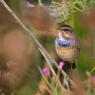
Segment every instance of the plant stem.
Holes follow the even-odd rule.
[[[0,1],[4,6],[7,10],[8,12],[9,10],[9,12],[15,19],[22,28],[24,31],[22,31],[26,33],[31,37],[29,38],[33,38],[32,39],[40,50],[41,52],[42,50],[41,54],[43,55],[44,54],[45,55],[45,59],[47,59],[48,63],[48,64],[50,67],[52,72],[55,77],[57,82],[58,82],[59,85],[62,90],[63,93],[64,91],[67,92],[65,90],[58,79],[55,72],[52,67],[52,64],[55,63],[55,66],[57,64],[55,60],[53,58],[52,59],[48,53],[40,43],[31,31],[31,30],[28,29],[23,23],[16,15],[5,2],[4,0],[0,0]],[[64,76],[67,75],[64,71]]]

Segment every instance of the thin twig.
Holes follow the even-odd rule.
[[[51,85],[47,79],[43,74],[40,67],[38,67],[39,70],[41,74],[43,79],[44,79],[43,82],[44,80],[47,86],[46,90],[51,94],[49,95],[55,95],[53,91],[52,93],[53,90]]]
[[[49,67],[51,70],[54,76],[56,81],[61,89],[61,90],[63,93],[67,91],[66,90],[62,85],[61,82],[60,82],[58,77],[54,71],[54,69],[50,66]],[[50,64],[50,62],[46,56],[45,55],[43,51],[41,50],[39,51],[43,53],[42,54],[46,60],[48,64],[49,63]]]
[[[55,60],[53,58],[52,59],[48,53],[40,43],[31,31],[31,30],[28,29],[23,23],[15,14],[9,7],[5,2],[4,0],[0,0],[0,1],[10,13],[16,20],[18,23],[24,30],[23,32],[25,32],[31,37],[29,38],[33,38],[32,39],[40,50],[44,52],[45,56],[49,59],[50,63],[54,64],[53,63],[57,64]],[[48,64],[50,65],[52,64]],[[41,51],[41,53],[42,53],[42,52]]]
[[[34,41],[38,48],[40,48],[48,58],[51,62],[52,63],[57,64],[55,60],[53,60],[53,57],[52,59],[48,53],[40,43],[31,31],[31,30],[28,29],[23,23],[16,15],[5,2],[4,0],[0,0],[0,1],[10,13],[16,20],[18,23],[24,30],[23,32],[26,32],[30,37],[30,39],[31,37],[33,41]]]
[[[7,10],[8,12],[9,10],[9,12],[15,19],[22,28],[24,31],[23,32],[27,33],[30,37],[30,39],[31,37],[33,41],[34,41],[38,48],[40,48],[45,54],[49,59],[51,62],[52,63],[57,64],[55,60],[53,58],[52,59],[48,53],[40,43],[31,31],[31,30],[26,27],[23,23],[16,15],[5,2],[4,0],[0,0],[0,1],[4,6]]]
[[[57,65],[56,61],[52,58],[51,57],[48,53],[40,43],[31,31],[31,30],[26,27],[23,23],[16,15],[5,2],[4,0],[0,0],[0,1],[4,6],[7,10],[8,12],[9,10],[9,12],[15,19],[18,23],[23,29],[25,31],[22,31],[28,34],[28,37],[29,35],[31,39],[32,37],[32,39],[40,50],[41,51],[42,51],[41,53],[43,56],[42,52],[43,52],[45,56],[45,60],[47,57],[48,61],[47,59],[48,64],[50,67],[51,69],[52,67],[53,62],[56,66]],[[52,68],[53,75],[56,76],[56,74]],[[57,78],[57,80],[58,82],[61,88],[62,88],[62,86],[58,80]],[[66,75],[67,75],[65,72],[63,73]]]

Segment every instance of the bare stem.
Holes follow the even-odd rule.
[[[44,58],[48,60],[45,60],[48,62],[48,66],[49,65],[52,72],[55,77],[56,75],[56,74],[52,67],[53,62],[56,66],[57,65],[56,61],[52,58],[44,48],[37,39],[31,31],[31,30],[26,27],[23,23],[16,15],[5,2],[4,0],[0,0],[0,1],[4,6],[7,10],[15,19],[22,28],[24,31],[23,32],[27,33],[30,38],[32,38],[32,39],[35,43],[39,49],[42,55],[44,55]],[[63,90],[62,86],[59,80],[57,79],[59,78],[56,79],[61,89]],[[64,76],[66,76],[67,75],[64,71]]]
[[[30,37],[30,39],[31,37],[33,41],[34,41],[38,48],[40,48],[45,54],[49,59],[51,62],[52,63],[57,64],[55,60],[53,58],[52,59],[48,53],[40,43],[31,31],[31,30],[26,27],[23,23],[16,15],[5,2],[4,0],[0,0],[0,2],[4,5],[7,10],[8,12],[9,10],[9,12],[15,19],[22,28],[24,31],[22,32],[26,32]]]

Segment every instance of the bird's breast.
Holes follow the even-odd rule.
[[[75,47],[76,46],[66,47],[61,47],[56,45],[55,48],[56,46],[56,51],[59,56],[65,61],[67,61],[73,63],[74,62],[77,55],[77,51]]]

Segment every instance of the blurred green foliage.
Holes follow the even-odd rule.
[[[72,26],[77,34],[77,36],[80,42],[80,54],[77,61],[77,67],[80,73],[80,74],[84,76],[86,73],[86,71],[90,71],[94,66],[95,68],[95,62],[94,64],[95,60],[91,57],[93,56],[88,55],[90,54],[86,52],[88,51],[87,48],[88,47],[84,47],[83,40],[85,40],[86,34],[87,36],[89,31],[85,28],[87,27],[84,27],[81,21],[81,17],[80,19],[81,14],[82,13],[78,12],[77,13],[72,15],[71,18],[68,23]],[[92,73],[95,74],[95,72]],[[86,40],[88,40],[87,38]]]

